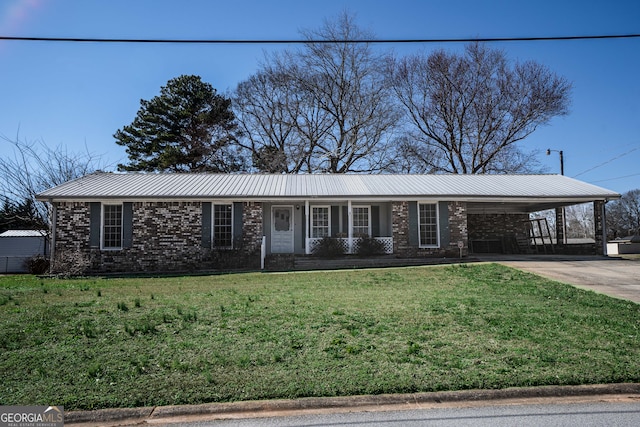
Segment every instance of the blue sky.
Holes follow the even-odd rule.
[[[569,0],[506,1],[332,0],[315,1],[119,0],[0,0],[0,36],[17,36],[113,38],[298,39],[301,29],[315,29],[345,10],[355,15],[358,25],[373,32],[379,39],[559,36],[640,33],[640,3],[636,0],[579,1]],[[65,145],[71,151],[87,150],[100,155],[110,164],[127,161],[124,149],[115,144],[112,133],[133,121],[141,99],[151,99],[168,80],[183,74],[197,74],[224,94],[256,71],[265,53],[297,46],[275,45],[196,45],[61,43],[0,41],[0,135],[27,140],[42,140],[49,146]],[[540,150],[540,160],[550,173],[559,173],[558,153],[546,157],[545,149],[564,150],[565,174],[621,193],[640,187],[640,38],[607,40],[491,43],[491,47],[503,49],[511,60],[536,60],[573,82],[571,113],[538,130],[524,142],[523,148]],[[462,44],[378,45],[382,49],[392,49],[398,54],[438,49],[461,50]],[[8,155],[9,146],[0,140],[0,155]]]

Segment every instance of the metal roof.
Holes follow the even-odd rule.
[[[88,175],[68,182],[40,193],[37,198],[42,201],[100,200],[106,199],[137,200],[174,199],[179,200],[218,199],[258,200],[295,199],[333,199],[338,198],[367,199],[437,198],[443,200],[467,200],[478,201],[504,199],[557,199],[593,201],[620,198],[619,194],[609,190],[567,177],[558,175],[463,175],[441,174],[403,175],[383,174],[375,175],[353,174],[221,174],[196,173],[174,174],[164,173],[107,173],[101,172]]]
[[[0,238],[17,237],[43,237],[47,235],[47,230],[8,230],[0,234]]]

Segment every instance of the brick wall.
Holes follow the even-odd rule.
[[[460,255],[460,251],[458,247],[458,242],[462,242],[464,246],[463,251],[463,255],[467,255],[468,251],[469,238],[468,235],[468,219],[466,202],[448,202],[449,227],[450,229],[450,250],[457,254],[458,257]]]
[[[90,204],[81,202],[56,203],[56,222],[55,253],[59,255],[79,253],[88,261],[88,272],[135,272],[215,270],[221,258],[210,249],[201,247],[202,219],[202,202],[133,202],[133,235],[131,247],[118,250],[104,250],[89,247],[90,225]],[[258,203],[245,205],[243,212],[244,221],[247,225],[243,231],[243,248],[249,251],[259,248],[262,231],[262,206]]]
[[[80,202],[67,202],[63,203],[57,203],[55,212],[56,216],[55,221],[56,225],[55,246],[56,252],[65,249],[72,251],[89,251],[89,245],[90,222],[89,209],[89,204]]]
[[[393,253],[403,256],[408,255],[412,250],[409,238],[409,203],[405,201],[394,201],[392,204],[392,232],[394,249],[393,247]]]
[[[100,251],[101,265],[109,271],[118,269],[123,265],[128,266],[127,270],[137,271],[186,270],[199,270],[201,266],[203,251],[201,244],[202,222],[202,204],[198,202],[135,202],[133,206],[133,243],[131,248],[110,252],[120,252],[115,256],[107,251]],[[135,259],[127,260],[130,256]]]
[[[263,205],[259,202],[245,202],[243,206],[243,240],[242,245],[247,251],[251,251],[257,248],[259,249],[261,244],[264,231],[263,230]]]
[[[604,246],[606,243],[604,237],[604,231],[606,226],[605,222],[604,209],[604,201],[594,201],[593,209],[594,215],[595,241],[595,253],[598,255],[604,255],[605,251]]]
[[[465,202],[448,202],[447,206],[449,229],[450,229],[449,244],[439,248],[420,248],[417,243],[413,244],[411,242],[415,239],[410,236],[409,215],[409,202],[403,201],[397,201],[392,203],[392,228],[394,244],[394,253],[399,256],[412,257],[430,256],[457,257],[461,254],[456,244],[461,240],[464,244],[463,254],[467,254],[468,238],[467,215]]]
[[[476,247],[476,252],[501,252],[512,253],[517,250],[514,245],[516,245],[515,236],[528,236],[527,222],[529,218],[528,214],[468,214],[468,226],[470,243]],[[481,250],[481,244],[486,246],[487,250]]]

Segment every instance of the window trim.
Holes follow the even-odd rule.
[[[439,206],[439,202],[429,201],[418,201],[417,206],[417,224],[418,244],[419,248],[440,248],[440,229]],[[431,205],[435,206],[435,216],[436,238],[436,244],[423,244],[422,240],[421,231],[421,222],[420,207],[423,205]]]
[[[315,227],[313,223],[314,217],[314,209],[318,208],[327,209],[328,216],[327,217],[328,222],[327,223],[327,232],[326,236],[331,238],[331,209],[331,205],[311,205],[311,214],[309,219],[310,221],[310,232],[311,238],[321,238],[319,237],[315,237],[313,232]]]
[[[124,204],[121,202],[117,203],[101,203],[100,226],[100,249],[106,251],[117,251],[123,249],[124,239]],[[120,206],[120,246],[113,246],[113,247],[105,245],[105,207],[109,206]]]
[[[218,202],[212,201],[211,204],[211,248],[219,250],[232,249],[234,248],[234,238],[235,234],[234,225],[234,203]],[[230,215],[231,229],[230,231],[231,235],[231,246],[216,246],[215,232],[216,226],[215,222],[216,216],[215,214],[216,206],[231,206],[231,217]]]
[[[354,210],[356,209],[363,208],[367,209],[367,235],[372,238],[372,218],[371,214],[372,212],[371,205],[354,205],[351,207],[352,213],[351,211],[352,216],[351,227],[351,236],[356,237],[355,227],[356,227],[355,222],[355,214]]]

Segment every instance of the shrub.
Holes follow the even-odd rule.
[[[260,249],[249,250],[249,251],[242,248],[236,249],[217,249],[211,250],[208,257],[206,258],[215,270],[243,270],[260,269]]]
[[[80,276],[87,272],[91,264],[88,256],[84,253],[80,251],[57,251],[53,261],[52,272],[65,277]]]
[[[358,246],[357,253],[360,256],[369,256],[380,255],[385,253],[385,247],[383,242],[367,236],[368,237],[361,237],[358,242]]]
[[[342,256],[345,252],[345,248],[341,240],[329,237],[324,237],[313,247],[312,254],[319,257],[326,258],[334,258]]]
[[[41,255],[35,255],[25,261],[25,266],[30,274],[37,274],[35,275],[43,274],[47,272],[50,264],[48,259]]]

